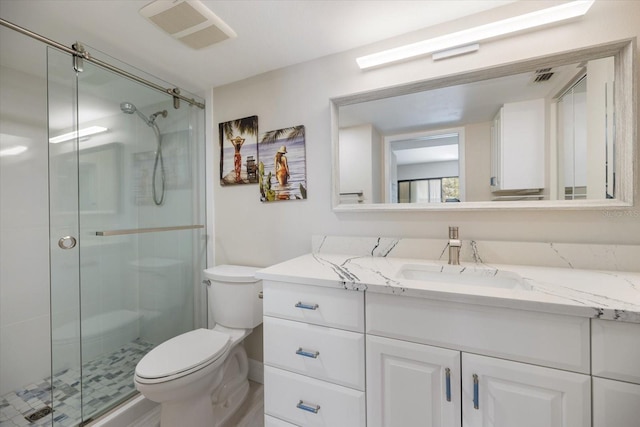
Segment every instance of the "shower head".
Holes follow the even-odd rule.
[[[137,110],[134,104],[133,104],[129,102],[122,102],[120,105],[121,110],[126,114],[133,114]]]
[[[131,114],[136,113],[148,126],[153,127],[156,119],[159,115],[166,119],[168,112],[165,110],[159,111],[153,114],[148,118],[144,114],[137,110],[136,106],[130,102],[122,102],[120,105],[121,110],[126,114]]]

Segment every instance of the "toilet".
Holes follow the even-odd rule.
[[[184,333],[164,342],[145,355],[136,366],[134,381],[137,390],[148,399],[161,404],[161,426],[217,427],[223,424],[242,404],[249,390],[248,376],[248,361],[242,341],[255,327],[262,323],[262,301],[259,297],[262,287],[262,282],[254,277],[258,268],[233,265],[222,265],[204,270],[205,281],[209,284],[208,299],[215,326],[209,330],[203,328]]]

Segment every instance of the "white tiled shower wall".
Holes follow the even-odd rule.
[[[0,261],[0,342],[0,395],[29,382],[37,381],[50,375],[49,279],[48,176],[46,82],[43,78],[22,73],[3,67],[0,73],[0,109],[1,113],[0,132],[4,145],[9,143],[29,146],[28,151],[18,156],[0,157]],[[19,114],[30,117],[33,121],[26,123],[9,120],[19,110],[25,110]],[[41,54],[40,65],[44,67],[45,56],[43,49]]]

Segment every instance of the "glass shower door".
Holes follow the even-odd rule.
[[[90,63],[84,62],[82,72],[73,73],[69,56],[61,54],[67,74],[67,90],[60,90],[61,94],[75,93],[75,99],[67,99],[68,127],[51,131],[56,134],[77,131],[76,137],[69,141],[51,145],[52,217],[65,224],[52,233],[52,241],[68,235],[76,238],[77,246],[67,249],[57,248],[56,256],[66,269],[56,271],[58,285],[53,289],[55,310],[66,314],[54,322],[60,333],[53,332],[54,361],[60,360],[53,372],[63,372],[78,388],[80,418],[85,421],[95,417],[135,394],[133,376],[136,364],[151,348],[178,334],[194,329],[196,317],[194,300],[204,262],[204,164],[203,111],[182,102],[180,108],[174,108],[172,97]],[[74,356],[68,357],[56,349],[57,342],[65,341],[68,334],[74,338],[60,347]]]
[[[81,419],[82,402],[81,395],[80,314],[80,254],[78,245],[80,241],[77,192],[78,186],[78,175],[77,138],[60,137],[77,129],[77,87],[74,73],[70,71],[70,56],[53,49],[47,49],[47,86],[49,137],[49,222],[50,244],[51,320],[52,402],[53,424],[62,426],[77,425],[76,420]]]

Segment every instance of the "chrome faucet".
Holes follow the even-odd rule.
[[[448,264],[453,265],[460,265],[460,260],[459,258],[461,246],[461,241],[459,238],[458,227],[453,227],[449,226],[449,240],[448,244],[449,248],[449,257]]]

